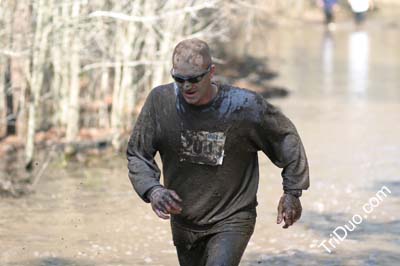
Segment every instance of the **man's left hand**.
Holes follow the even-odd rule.
[[[301,203],[299,199],[299,198],[289,194],[284,194],[280,199],[278,206],[278,209],[277,224],[280,224],[283,220],[285,223],[283,226],[284,230],[285,229],[292,225],[301,217],[302,209]]]

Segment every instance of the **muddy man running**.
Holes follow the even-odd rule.
[[[225,84],[217,84],[210,81],[215,72],[208,45],[199,39],[189,39],[178,43],[173,54],[173,74],[180,77],[175,82],[154,88],[149,95],[138,118],[129,141],[127,152],[129,176],[135,190],[145,202],[150,202],[155,213],[161,218],[170,218],[174,244],[177,250],[180,265],[184,266],[205,265],[209,266],[238,265],[242,255],[253,232],[256,220],[257,192],[259,181],[258,151],[263,151],[275,165],[283,169],[283,193],[278,206],[278,223],[284,221],[284,228],[289,227],[300,218],[302,209],[299,198],[303,190],[309,188],[309,175],[307,159],[302,143],[295,127],[289,119],[257,93]],[[163,170],[163,184],[160,183],[160,170],[154,159],[156,152],[160,153]],[[190,79],[206,72],[204,76],[193,84]]]

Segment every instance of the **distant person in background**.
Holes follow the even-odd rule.
[[[356,24],[358,24],[358,25],[365,21],[366,14],[368,10],[373,9],[373,1],[371,0],[348,0],[351,8],[353,12]]]
[[[319,2],[323,9],[325,16],[325,22],[329,29],[332,29],[334,26],[334,14],[337,4],[338,1],[336,0],[320,0]]]

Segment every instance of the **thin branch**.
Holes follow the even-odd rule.
[[[125,21],[142,23],[153,22],[161,20],[178,15],[185,13],[191,13],[207,8],[216,8],[215,5],[216,1],[207,1],[200,5],[187,7],[180,9],[164,13],[160,15],[150,16],[133,16],[118,12],[106,11],[95,11],[89,14],[89,17],[106,17]]]
[[[244,1],[238,0],[234,0],[233,7],[234,8],[239,8],[237,9],[244,8],[251,9],[256,11],[270,13],[272,12],[272,10],[268,8],[263,7],[254,3],[254,4],[249,3]],[[235,6],[236,3],[239,6]]]
[[[118,66],[135,67],[142,65],[153,65],[166,63],[163,61],[154,61],[140,60],[138,61],[131,61],[127,62],[123,61],[119,62],[98,62],[91,64],[86,65],[81,69],[81,73],[84,72],[94,69],[99,68],[113,68]]]
[[[10,50],[3,49],[5,50],[0,50],[0,54],[11,57],[15,57],[16,58],[25,56],[29,55],[30,50],[26,50],[18,52]]]

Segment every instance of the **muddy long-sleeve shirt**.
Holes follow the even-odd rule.
[[[191,105],[185,102],[177,87],[172,83],[154,88],[149,95],[137,120],[128,144],[127,152],[129,177],[135,190],[142,199],[147,202],[146,193],[152,188],[160,185],[160,171],[154,159],[156,152],[160,153],[163,168],[164,186],[175,191],[182,199],[182,211],[177,218],[187,224],[200,225],[210,225],[220,221],[239,211],[255,209],[257,203],[256,196],[259,180],[259,168],[257,152],[262,150],[275,165],[283,169],[282,173],[284,190],[307,189],[309,185],[309,178],[307,158],[300,138],[294,126],[289,119],[257,93],[227,85],[218,85],[218,93],[210,103],[200,106]]]

